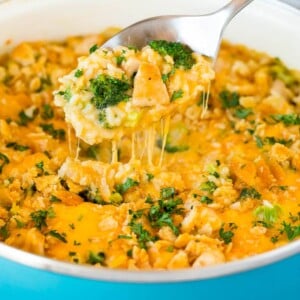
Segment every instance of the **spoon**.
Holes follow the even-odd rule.
[[[225,28],[232,18],[242,9],[254,0],[232,0],[226,5],[215,12],[209,14],[197,16],[198,15],[170,15],[153,17],[137,22],[121,31],[103,44],[102,47],[107,48],[113,48],[119,45],[126,46],[133,46],[140,48],[147,45],[152,40],[163,40],[176,42],[180,42],[189,46],[194,51],[209,57],[215,60],[218,53],[219,48],[223,32]]]

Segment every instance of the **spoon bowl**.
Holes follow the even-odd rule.
[[[204,15],[176,15],[152,17],[135,23],[121,31],[103,44],[102,47],[107,48],[113,48],[119,45],[128,46],[133,46],[139,48],[146,46],[152,40],[164,40],[172,42],[180,42],[189,46],[194,51],[209,57],[215,60],[218,53],[219,48],[223,32],[225,28],[230,21],[236,14],[254,0],[232,0],[226,5],[215,12]]]

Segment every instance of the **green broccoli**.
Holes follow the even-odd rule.
[[[163,40],[154,40],[149,42],[149,46],[154,50],[158,52],[160,55],[164,56],[168,55],[172,57],[174,61],[174,64],[176,68],[182,67],[187,70],[187,69],[191,69],[194,64],[195,64],[195,60],[192,55],[193,51],[187,46],[178,42],[170,42]]]

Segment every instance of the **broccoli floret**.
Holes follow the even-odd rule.
[[[101,74],[94,79],[90,79],[90,89],[95,96],[90,100],[95,106],[96,108],[101,110],[107,107],[116,105],[122,101],[127,101],[129,97],[128,90],[132,87],[130,83],[124,80],[121,80],[105,74]]]
[[[192,51],[189,47],[178,42],[170,42],[163,40],[154,40],[149,42],[149,46],[154,50],[158,52],[159,54],[163,56],[168,55],[172,57],[174,61],[174,64],[176,68],[182,67],[187,70],[187,69],[191,69],[194,64],[195,64],[195,60],[192,55]]]

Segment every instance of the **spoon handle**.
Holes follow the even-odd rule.
[[[221,17],[223,17],[224,27],[228,24],[233,17],[246,6],[252,2],[254,0],[232,0],[226,5],[214,13]]]

